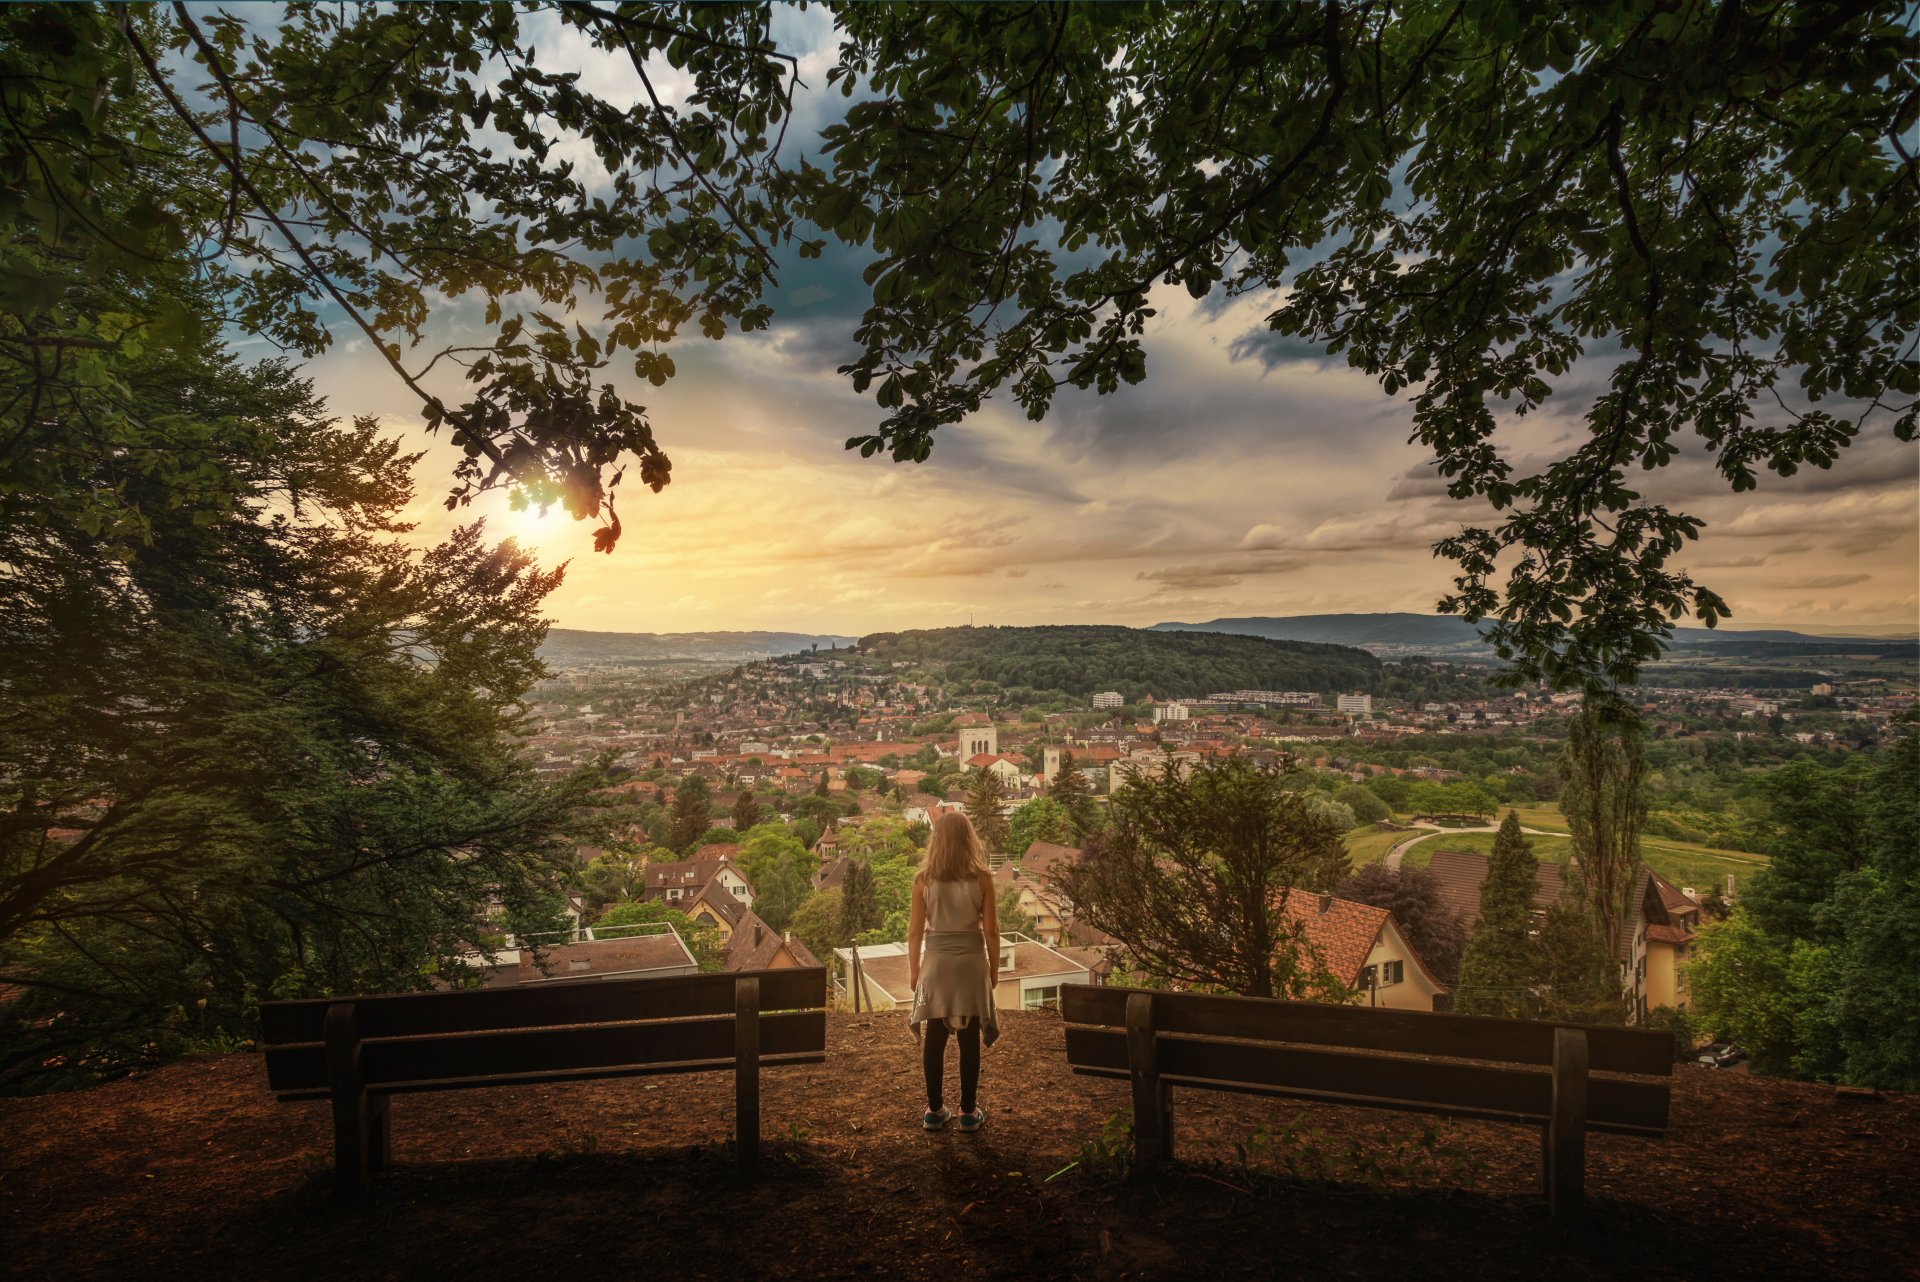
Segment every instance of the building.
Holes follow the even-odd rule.
[[[754,899],[754,889],[738,868],[733,865],[730,853],[714,857],[648,864],[644,870],[644,898],[663,902],[673,907],[685,909],[701,896],[708,882],[717,881],[723,894],[738,900],[746,907],[751,907]]]
[[[1432,853],[1429,870],[1437,881],[1441,900],[1471,930],[1479,918],[1480,889],[1488,874],[1488,856],[1476,852],[1438,849]],[[1551,860],[1540,860],[1536,870],[1536,889],[1533,899],[1533,914],[1537,922],[1560,896],[1564,888],[1564,866]]]
[[[821,964],[802,941],[793,939],[790,932],[775,932],[750,910],[745,910],[744,917],[732,934],[727,947],[725,969],[729,972],[813,967]]]
[[[997,728],[989,723],[984,725],[962,727],[957,733],[956,754],[960,761],[967,762],[973,757],[981,755],[997,755]]]
[[[1834,686],[1830,683],[1823,682],[1814,684],[1811,688],[1810,693],[1814,696],[1832,696],[1834,693]]]
[[[1345,987],[1355,992],[1354,1003],[1396,1009],[1430,1011],[1450,1006],[1450,991],[1434,976],[1402,934],[1390,910],[1297,889],[1288,894],[1282,913],[1289,926],[1296,926],[1318,961]]]
[[[1001,934],[993,1003],[997,1009],[1032,1009],[1057,1006],[1061,984],[1092,982],[1089,965],[1025,935]],[[907,943],[903,942],[860,946],[861,975],[864,982],[862,1005],[876,1010],[905,1009],[911,1007],[912,991],[908,981]],[[843,986],[852,984],[852,949],[836,949]]]
[[[697,961],[671,925],[662,923],[627,927],[588,928],[586,942],[566,938],[538,948],[503,950],[490,963],[475,953],[462,960],[483,970],[482,987],[487,989],[567,982],[587,982],[610,979],[653,978],[700,973]]]
[[[1184,703],[1167,703],[1158,705],[1154,709],[1154,719],[1157,724],[1189,720],[1189,708]]]
[[[1093,694],[1091,699],[1092,707],[1096,709],[1117,709],[1125,706],[1125,700],[1118,691],[1106,691]]]
[[[1083,856],[1080,848],[1044,841],[1034,841],[1017,860],[1022,874],[1044,886],[1052,886],[1065,869]]]
[[[1020,769],[1015,758],[995,753],[981,753],[961,760],[968,770],[986,770],[998,777],[1003,785],[1010,789],[1019,787],[1022,778]]]
[[[1343,714],[1358,716],[1370,716],[1373,711],[1372,697],[1367,694],[1340,694],[1336,700],[1336,710]]]

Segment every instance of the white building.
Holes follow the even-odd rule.
[[[1115,691],[1097,692],[1092,697],[1092,706],[1096,709],[1116,709],[1124,706],[1125,702],[1121,694]]]
[[[1019,934],[1002,934],[999,938],[999,959],[994,985],[994,1006],[1004,1010],[1057,1007],[1061,984],[1092,982],[1089,964],[1065,951]],[[911,1007],[912,990],[907,981],[907,944],[903,941],[861,946],[859,952],[864,991],[862,1005],[877,1010]],[[851,993],[852,949],[834,949],[839,962],[840,984]]]
[[[1338,712],[1350,715],[1371,715],[1373,711],[1372,698],[1367,694],[1342,694],[1337,697],[1336,706]]]
[[[1154,706],[1154,719],[1156,723],[1183,721],[1189,719],[1189,708],[1183,703],[1167,703]]]

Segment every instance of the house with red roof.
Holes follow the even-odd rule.
[[[1299,935],[1314,957],[1345,987],[1355,992],[1355,1003],[1397,1009],[1430,1011],[1450,1005],[1450,990],[1435,977],[1406,939],[1389,909],[1296,889],[1286,893],[1282,917]]]

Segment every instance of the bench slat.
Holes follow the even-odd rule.
[[[1492,1066],[1402,1059],[1291,1045],[1215,1041],[1157,1030],[1156,1057],[1161,1078],[1172,1085],[1221,1089],[1230,1085],[1251,1092],[1375,1102],[1384,1106],[1544,1123],[1552,1108],[1552,1082],[1548,1073]],[[1594,1078],[1589,1087],[1589,1121],[1598,1128],[1660,1133],[1667,1126],[1669,1091],[1666,1084]],[[1069,1065],[1115,1077],[1128,1076],[1127,1038],[1123,1030],[1070,1025],[1065,1030]]]
[[[418,1081],[370,1088],[369,1094],[377,1096],[435,1092],[463,1089],[575,1082],[648,1075],[733,1070],[735,1059],[729,1057],[723,1060],[698,1060],[492,1076]],[[817,1052],[761,1056],[758,1065],[763,1068],[824,1063],[825,1053]],[[275,1098],[284,1103],[327,1100],[331,1095],[325,1088],[280,1091]]]
[[[735,1055],[735,1019],[731,1011],[725,1016],[673,1021],[635,1022],[418,1036],[371,1038],[361,1043],[363,1077],[369,1089],[452,1079],[514,1077],[528,1074],[600,1069],[686,1061],[722,1061],[731,1068]],[[760,1017],[760,1045],[763,1057],[825,1051],[824,1011],[772,1013]],[[283,1092],[323,1088],[327,1083],[324,1048],[317,1045],[274,1046],[267,1051],[270,1087]]]
[[[1555,1024],[1494,1018],[1204,994],[1157,993],[1152,1015],[1154,1027],[1161,1032],[1309,1044],[1543,1066],[1551,1066]],[[1671,1034],[1606,1026],[1581,1026],[1587,1032],[1592,1071],[1669,1077],[1674,1066]],[[1127,995],[1140,989],[1070,984],[1061,987],[1061,1008],[1066,1024],[1124,1027]]]
[[[370,1038],[419,1034],[456,1033],[734,1013],[735,980],[749,973],[761,980],[762,1010],[814,1010],[826,1007],[825,969],[807,968],[667,977],[539,982],[510,988],[274,1001],[261,1004],[262,1040],[267,1045],[321,1041],[326,1008],[341,999],[355,1002],[362,1036]]]

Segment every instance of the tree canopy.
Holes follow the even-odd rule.
[[[1920,176],[1905,144],[1920,112],[1909,74],[1916,44],[1903,3],[1529,5],[1510,0],[1330,3],[1320,5],[843,7],[837,84],[867,91],[823,135],[833,168],[812,188],[814,220],[877,255],[850,377],[885,413],[848,448],[924,461],[937,434],[1003,393],[1037,420],[1064,385],[1107,393],[1147,377],[1146,324],[1158,311],[1155,287],[1271,298],[1266,341],[1302,356],[1337,355],[1411,401],[1412,430],[1456,499],[1485,501],[1496,516],[1436,545],[1460,570],[1442,609],[1493,620],[1488,634],[1519,676],[1603,688],[1629,679],[1689,611],[1711,625],[1728,613],[1724,600],[1673,563],[1702,522],[1643,495],[1631,471],[1659,469],[1698,444],[1734,491],[1754,488],[1759,471],[1826,467],[1877,418],[1911,441],[1920,376],[1913,336],[1920,323]],[[1581,422],[1570,447],[1521,458],[1500,431],[1561,402]]]

